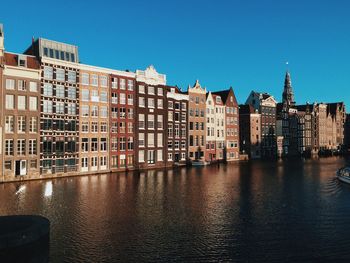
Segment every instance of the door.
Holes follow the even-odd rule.
[[[20,174],[21,176],[25,176],[27,171],[26,170],[26,160],[21,160],[20,163]]]
[[[19,176],[20,174],[20,169],[21,161],[15,161],[15,176]]]

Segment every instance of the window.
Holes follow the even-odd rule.
[[[81,108],[81,116],[86,117],[90,116],[89,115],[89,106],[85,105],[82,105]]]
[[[155,162],[155,151],[153,150],[148,150],[148,164],[154,164]]]
[[[5,132],[8,133],[13,133],[14,131],[14,116],[6,116],[5,119]]]
[[[63,81],[65,81],[65,71],[66,70],[57,68],[56,71],[56,80]]]
[[[169,138],[173,137],[173,124],[169,123],[168,126],[168,137],[171,137]]]
[[[143,97],[139,97],[139,107],[145,107],[145,98]]]
[[[125,79],[120,79],[120,88],[121,90],[125,90],[126,88],[126,83]]]
[[[159,149],[158,151],[157,149],[157,161],[162,161],[163,159],[163,150]]]
[[[6,139],[5,142],[5,155],[8,156],[13,156],[14,154],[14,150],[13,139]]]
[[[68,103],[68,115],[76,115],[76,104],[74,103]]]
[[[128,145],[127,146],[128,150],[133,150],[133,137],[129,137],[128,140]]]
[[[139,143],[139,147],[144,147],[145,146],[145,142],[144,139],[145,141],[144,133],[139,133],[139,139],[138,137]]]
[[[145,127],[145,115],[143,114],[139,114],[139,121],[138,123],[139,129],[144,129]]]
[[[14,109],[14,95],[8,95],[7,93],[6,98],[6,106],[5,104],[6,109]]]
[[[144,150],[140,150],[138,154],[138,159],[139,163],[143,163],[144,161]]]
[[[88,157],[84,157],[82,158],[81,159],[81,167],[83,168],[87,168],[88,166]]]
[[[125,151],[126,149],[126,139],[125,137],[121,137],[120,139],[119,137],[119,150],[121,151]]]
[[[153,86],[148,86],[148,94],[154,95],[155,94],[155,90]]]
[[[87,73],[82,73],[82,84],[85,85],[89,85],[89,74]]]
[[[108,117],[107,107],[105,106],[101,106],[100,109],[100,117],[106,118],[107,117]]]
[[[173,120],[173,113],[174,112],[170,111],[168,113],[168,121],[172,122]]]
[[[148,98],[148,107],[154,108],[155,106],[154,98]]]
[[[118,104],[118,94],[116,93],[112,93],[111,96],[111,102],[114,104]]]
[[[82,126],[82,132],[86,133],[89,132],[89,123],[87,122],[82,122],[81,128]]]
[[[171,101],[168,102],[168,107],[169,109],[173,109],[173,102]]]
[[[91,106],[91,116],[94,117],[98,117],[98,106]]]
[[[182,102],[181,106],[182,110],[186,110],[187,106],[186,108],[186,103],[184,102]]]
[[[46,100],[44,100],[43,103],[43,112],[46,113],[52,113],[52,105],[53,105],[52,101]]]
[[[98,151],[98,139],[96,138],[91,138],[91,151],[95,152]]]
[[[102,133],[106,133],[107,131],[107,123],[105,122],[101,122],[100,125],[100,132]]]
[[[133,119],[133,110],[134,109],[128,108],[127,113],[128,111],[128,119]]]
[[[126,125],[126,123],[124,122],[119,122],[119,133],[125,133]]]
[[[53,89],[52,84],[46,83],[45,82],[43,89],[44,87],[43,94],[45,96],[52,96],[53,94]]]
[[[87,89],[82,89],[82,101],[89,101],[89,90]]]
[[[37,97],[31,97],[30,95],[29,102],[29,110],[33,111],[37,111],[38,107],[37,106]]]
[[[163,89],[162,88],[158,88],[157,90],[157,94],[160,96],[163,96]]]
[[[25,151],[26,151],[25,147],[26,141],[25,143],[25,139],[18,139],[17,142],[17,155],[25,155]]]
[[[154,133],[148,133],[147,140],[148,140],[147,145],[149,147],[153,147],[155,146],[154,139]]]
[[[12,170],[12,161],[5,161],[5,165],[3,166],[5,166],[5,170]]]
[[[120,93],[120,104],[125,105],[126,103],[126,94],[124,93]]]
[[[44,77],[45,79],[49,79],[52,80],[53,78],[53,68],[48,66],[45,66],[44,69]]]
[[[159,147],[163,147],[163,134],[162,133],[158,133],[157,136],[157,146]]]
[[[163,99],[158,99],[157,102],[157,108],[162,109],[163,107]]]
[[[37,92],[37,83],[35,82],[30,82],[29,85],[29,91],[32,92]]]
[[[35,139],[29,139],[29,154],[32,155],[36,155],[37,153],[37,140]]]
[[[98,132],[98,123],[96,122],[91,122],[91,132],[96,133]]]
[[[65,89],[63,85],[56,85],[56,97],[59,98],[64,98],[65,96]]]
[[[107,157],[105,156],[101,156],[100,159],[100,165],[101,167],[106,166],[107,166]]]
[[[103,87],[107,87],[108,83],[108,81],[107,76],[100,76],[100,86]]]
[[[26,81],[24,80],[18,80],[18,81],[17,85],[18,83],[17,89],[20,91],[26,91]]]
[[[56,124],[56,130],[59,131],[64,131],[65,129],[65,121],[63,120],[55,120]]]
[[[133,91],[134,85],[134,84],[133,80],[128,80],[128,89],[129,91]]]
[[[18,110],[26,110],[26,96],[18,96]]]
[[[100,94],[100,101],[103,102],[107,103],[108,101],[107,96],[107,92],[105,91],[101,91]]]
[[[133,95],[132,94],[128,94],[128,105],[133,105]]]
[[[117,89],[118,87],[118,78],[113,78],[112,81],[112,87],[113,89]]]
[[[119,115],[121,119],[125,119],[126,117],[126,108],[120,108],[119,111]]]
[[[56,102],[56,113],[58,114],[62,114],[66,113],[63,111],[65,110],[64,107],[65,106],[64,102]]]
[[[118,147],[118,143],[117,138],[111,138],[111,150],[113,151],[117,151]]]
[[[133,133],[133,123],[131,122],[129,122],[127,123],[128,127],[128,133]]]
[[[143,85],[139,85],[139,92],[140,94],[144,94],[145,92],[145,86]]]
[[[76,99],[76,88],[74,87],[68,87],[68,98],[71,99]]]
[[[157,118],[157,128],[159,129],[163,129],[163,115],[158,115]]]
[[[152,114],[148,115],[148,122],[147,120],[148,126],[147,124],[148,128],[149,129],[154,129],[155,125],[154,127],[154,115],[150,115]]]
[[[107,138],[101,138],[100,141],[100,151],[107,151]]]
[[[10,90],[14,90],[15,88],[15,80],[11,79],[6,79],[6,89]]]
[[[76,72],[74,71],[68,71],[68,82],[71,83],[76,83]]]

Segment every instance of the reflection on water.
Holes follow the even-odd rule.
[[[0,185],[0,214],[42,214],[51,220],[51,235],[50,262],[161,262],[178,261],[182,262],[253,261],[286,262],[328,260],[350,260],[350,230],[348,226],[350,222],[350,186],[342,184],[335,179],[335,171],[346,163],[345,159],[330,158],[326,159],[301,161],[297,160],[271,163],[261,161],[204,167],[91,176]]]

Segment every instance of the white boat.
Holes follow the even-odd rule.
[[[192,166],[204,166],[208,164],[204,161],[200,160],[194,160],[196,161],[192,161]]]
[[[341,181],[347,183],[349,183],[350,185],[350,167],[346,167],[339,169],[337,172],[337,178]]]

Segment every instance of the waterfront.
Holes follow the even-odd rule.
[[[19,183],[0,184],[0,214],[41,214],[51,219],[51,237],[50,262],[218,262],[251,262],[255,261],[284,262],[317,261],[350,260],[349,242],[350,230],[348,226],[350,215],[350,187],[335,180],[335,171],[350,161],[345,159],[333,157],[306,161],[296,160],[273,162],[256,161],[217,165],[200,168],[181,168],[174,170],[165,170],[77,177]]]

